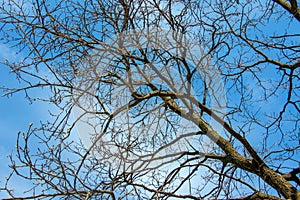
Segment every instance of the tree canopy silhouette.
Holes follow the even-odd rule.
[[[41,101],[57,107],[49,113],[49,120],[40,124],[30,124],[28,130],[19,133],[16,148],[11,157],[11,172],[1,190],[6,191],[9,199],[169,199],[201,199],[218,198],[253,199],[300,199],[299,135],[300,103],[299,99],[300,35],[299,25],[300,15],[299,0],[249,1],[195,0],[88,0],[80,1],[50,0],[5,0],[0,6],[1,42],[17,52],[16,58],[2,60],[2,67],[7,66],[21,83],[19,88],[6,87],[2,88],[6,96],[22,92],[30,102]],[[33,186],[20,197],[15,195],[12,185],[14,176],[30,181]],[[31,91],[43,88],[46,95],[36,96]]]

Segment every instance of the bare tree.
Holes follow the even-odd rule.
[[[49,113],[50,120],[38,126],[31,124],[26,132],[19,133],[15,153],[11,158],[12,171],[2,189],[9,195],[8,199],[196,199],[223,198],[256,199],[300,199],[299,136],[299,78],[300,56],[299,31],[300,9],[296,0],[253,1],[247,0],[234,1],[136,0],[87,0],[83,1],[5,0],[0,7],[2,43],[18,51],[19,58],[13,61],[9,59],[3,61],[23,84],[22,88],[2,88],[7,96],[19,92],[24,92],[29,101],[43,101],[55,105],[58,109]],[[33,183],[32,187],[21,197],[16,197],[10,186],[11,178],[16,175]],[[46,88],[47,94],[43,97],[32,96],[31,90],[36,88]]]

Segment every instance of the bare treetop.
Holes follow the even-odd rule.
[[[284,1],[200,1],[112,0],[106,1],[96,0],[74,1],[55,0],[47,2],[43,0],[27,1],[6,0],[2,2],[0,8],[1,42],[17,52],[17,58],[7,58],[0,61],[22,82],[19,88],[3,87],[6,96],[23,91],[30,102],[38,100],[56,106],[57,110],[49,113],[49,121],[40,125],[30,124],[29,128],[18,135],[17,147],[10,159],[12,171],[1,189],[7,192],[8,198],[33,199],[207,199],[215,198],[256,199],[300,199],[299,187],[300,109],[299,95],[300,9],[296,0]],[[30,181],[33,185],[20,197],[15,195],[11,186],[14,175]],[[45,88],[47,95],[41,97],[33,96],[31,90]]]

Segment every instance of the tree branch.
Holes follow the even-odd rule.
[[[297,0],[290,0],[290,5],[287,1],[283,0],[272,0],[281,6],[290,13],[300,22],[300,9],[299,9],[297,4]]]

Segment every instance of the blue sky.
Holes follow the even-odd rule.
[[[25,95],[21,94],[17,94],[10,98],[2,97],[0,99],[0,123],[1,127],[0,132],[0,179],[2,182],[9,173],[10,169],[7,165],[9,161],[9,155],[15,147],[17,132],[21,130],[25,130],[27,125],[29,124],[31,119],[34,118],[34,110],[33,105],[29,105],[29,103],[23,100]],[[8,73],[9,70],[3,66],[1,66],[0,71],[0,77],[1,75],[0,84],[1,86],[10,84],[15,82],[14,77]],[[0,191],[0,197],[3,197],[4,193],[2,195]],[[3,93],[1,90],[1,97]],[[1,181],[1,187],[3,184]],[[17,185],[13,187],[18,187]]]
[[[9,161],[8,156],[15,148],[17,132],[20,131],[26,131],[28,127],[29,123],[34,122],[34,124],[39,123],[39,120],[43,120],[47,119],[49,106],[46,104],[38,102],[34,102],[34,104],[30,104],[29,100],[26,100],[23,92],[14,95],[9,98],[4,97],[0,97],[0,123],[1,127],[0,132],[0,181],[4,180],[8,174],[10,170],[8,166]],[[0,86],[4,85],[9,86],[17,85],[18,83],[14,75],[9,73],[9,69],[5,67],[0,65]],[[17,59],[16,55],[10,50],[4,46],[0,46],[2,51],[0,54],[0,60],[2,61],[9,58]],[[12,186],[21,192],[26,186],[26,182],[18,180],[19,181],[14,181],[14,184],[18,183],[18,185],[14,185]],[[36,91],[36,94],[41,94],[46,91]],[[6,195],[0,191],[0,198]],[[271,31],[275,31],[273,24]],[[2,186],[4,182],[0,182],[0,186]],[[0,95],[2,95],[2,91],[0,91]],[[275,106],[278,102],[274,102]],[[269,110],[272,107],[268,107]],[[281,26],[277,26],[278,28]]]
[[[1,89],[0,94],[0,127],[1,125],[0,134],[0,182],[1,180],[0,186],[3,186],[3,181],[10,171],[10,168],[8,167],[9,159],[8,157],[15,149],[17,134],[20,131],[26,131],[30,123],[32,122],[35,124],[39,123],[39,120],[47,119],[48,113],[47,115],[48,109],[47,105],[39,102],[36,102],[32,104],[27,100],[26,100],[23,92],[15,94],[9,98],[5,97],[2,97],[3,92]],[[9,86],[19,85],[19,84],[14,75],[10,73],[8,68],[0,64],[0,86],[4,85]],[[16,190],[21,191],[25,190],[23,189],[27,184],[23,181],[19,179],[13,183],[18,185],[12,185]],[[0,198],[4,197],[5,193],[0,191]],[[1,53],[1,58],[1,62],[3,59],[3,53]],[[9,49],[3,49],[7,51]]]

